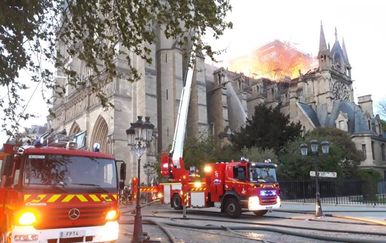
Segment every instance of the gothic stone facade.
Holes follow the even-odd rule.
[[[306,131],[319,127],[336,127],[350,133],[358,149],[363,151],[366,157],[361,166],[365,168],[374,168],[386,174],[386,154],[385,149],[386,139],[383,133],[379,117],[373,115],[371,95],[358,97],[358,104],[354,103],[350,64],[344,42],[341,46],[337,38],[332,48],[327,46],[321,26],[318,59],[320,65],[297,78],[275,81],[264,78],[256,79],[205,64],[203,58],[198,58],[193,82],[188,119],[187,136],[211,133],[222,144],[227,143],[227,136],[245,124],[245,119],[252,115],[257,104],[275,106],[281,103],[283,113],[289,115],[292,121],[300,121]],[[104,90],[114,107],[107,109],[102,107],[97,98],[86,85],[79,89],[69,87],[64,97],[58,97],[52,108],[57,117],[50,119],[50,126],[56,131],[66,130],[72,136],[86,131],[86,148],[90,148],[94,142],[100,143],[102,151],[114,154],[117,159],[127,162],[128,178],[136,176],[137,166],[135,155],[128,148],[125,130],[130,127],[130,122],[135,122],[138,115],[149,116],[155,127],[155,138],[147,152],[142,158],[143,164],[156,162],[157,154],[168,151],[173,138],[181,92],[184,83],[183,78],[184,62],[181,50],[177,49],[174,41],[166,38],[159,32],[159,42],[151,47],[153,63],[149,64],[133,55],[134,67],[141,71],[142,77],[138,82],[130,83],[123,79],[116,79],[105,85]],[[88,70],[82,62],[75,58],[69,58],[67,63],[76,71],[87,74]],[[117,61],[121,72],[130,72],[123,59]],[[141,178],[151,179],[154,174],[141,168],[142,173]],[[65,84],[65,79],[58,78],[57,83]],[[60,69],[57,76],[61,76]]]
[[[124,79],[117,78],[106,84],[103,90],[114,107],[102,107],[99,101],[87,83],[79,87],[74,87],[67,85],[65,96],[56,98],[52,109],[56,116],[49,119],[50,127],[57,132],[65,130],[69,136],[76,137],[85,132],[85,149],[90,149],[94,143],[100,143],[101,151],[114,154],[117,160],[125,161],[127,165],[127,179],[137,175],[137,159],[134,152],[127,145],[126,129],[130,128],[130,123],[135,122],[138,116],[149,116],[151,123],[155,125],[154,138],[146,154],[142,158],[142,166],[150,163],[156,163],[157,153],[162,152],[167,152],[172,142],[182,88],[184,84],[183,77],[184,64],[182,52],[177,46],[175,41],[166,38],[159,32],[159,42],[151,46],[153,62],[149,64],[137,56],[132,55],[133,65],[141,74],[141,80],[131,83]],[[208,127],[206,96],[205,71],[196,71],[194,75],[194,81],[192,86],[191,103],[189,114],[188,134],[197,134],[206,132]],[[67,57],[67,65],[82,75],[86,75],[90,71],[79,59]],[[141,168],[141,182],[151,181],[155,176],[154,171],[148,171]],[[129,68],[126,64],[125,57],[119,57],[117,61],[120,73],[129,73]],[[66,80],[60,70],[56,70],[58,77],[57,82],[62,85],[66,85]],[[204,70],[204,61],[202,57],[197,57],[196,70]],[[61,45],[62,54],[65,55],[65,46]]]

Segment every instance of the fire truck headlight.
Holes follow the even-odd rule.
[[[248,209],[252,211],[254,210],[258,210],[259,209],[260,201],[259,203],[259,198],[256,196],[251,196],[253,197],[249,197],[248,202]]]
[[[157,195],[157,198],[162,198],[163,196],[163,195],[160,191]]]
[[[106,220],[108,221],[112,221],[117,219],[118,218],[118,214],[117,210],[113,209],[111,210],[109,210],[106,215]]]
[[[26,226],[33,225],[37,220],[36,215],[32,212],[23,212],[18,219],[18,223],[21,225]]]
[[[210,165],[206,165],[204,168],[204,172],[207,173],[213,172],[212,171],[212,167]]]
[[[274,190],[261,190],[260,193],[261,196],[276,196],[276,191]]]
[[[200,188],[202,185],[203,184],[199,181],[195,181],[194,184],[195,189],[196,188]]]

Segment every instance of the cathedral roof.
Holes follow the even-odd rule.
[[[329,114],[327,108],[327,104],[322,104],[318,106],[316,110],[309,105],[301,102],[299,104],[307,117],[311,120],[316,127],[336,127],[336,121],[341,113],[347,118],[348,132],[352,134],[371,133],[368,125],[368,121],[369,117],[363,112],[359,106],[352,102],[340,100],[333,101],[331,112]],[[374,118],[370,118],[372,123]]]
[[[347,53],[345,45],[345,42],[343,38],[342,41],[342,46],[344,57],[346,64],[350,65],[349,64],[349,62]]]
[[[320,125],[318,117],[316,113],[312,107],[304,103],[300,102],[297,103],[301,106],[301,107],[304,113],[312,122],[315,127],[320,127]]]
[[[349,66],[350,66],[349,63],[347,53],[343,39],[343,49],[338,40],[336,28],[335,31],[335,42],[330,52],[333,59],[334,64],[338,64],[342,66],[342,67]]]

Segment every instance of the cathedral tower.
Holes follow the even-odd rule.
[[[323,26],[321,22],[320,30],[320,34],[319,49],[318,56],[319,66],[321,70],[326,70],[330,68],[331,66],[331,57],[329,48],[327,48],[327,46],[323,29]]]

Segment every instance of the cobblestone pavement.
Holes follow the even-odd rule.
[[[331,242],[331,240],[320,240],[307,238],[269,231],[266,231],[274,227],[268,224],[278,224],[286,226],[312,227],[323,228],[327,230],[354,230],[363,231],[365,226],[368,232],[381,232],[386,234],[386,227],[374,225],[370,226],[360,222],[345,218],[344,216],[354,217],[385,222],[386,216],[386,208],[362,207],[353,207],[333,206],[323,205],[324,213],[343,216],[339,218],[325,217],[315,218],[312,212],[315,208],[313,204],[283,203],[282,207],[278,210],[270,213],[263,217],[257,218],[250,213],[245,213],[241,219],[237,220],[228,218],[220,214],[218,209],[189,209],[187,216],[188,220],[182,218],[181,212],[170,209],[170,206],[164,205],[153,205],[142,208],[143,222],[143,231],[148,233],[152,240],[162,242],[170,242],[165,234],[158,226],[146,223],[147,218],[161,223],[174,236],[175,242],[199,243],[200,242],[219,242],[223,243],[244,242],[281,242],[286,243]],[[131,242],[133,227],[133,214],[127,212],[134,208],[130,206],[122,209],[123,213],[121,218],[120,237],[118,243]],[[242,226],[245,222],[256,223],[256,226],[263,227],[264,230],[235,230],[229,229],[229,227]],[[169,222],[185,225],[192,225],[196,227],[207,226],[221,226],[222,230],[187,228],[171,226],[164,224]],[[336,234],[332,232],[326,232],[296,229],[296,232],[300,233],[335,237]],[[386,242],[384,236],[361,236],[365,243],[365,239],[379,240],[379,242]],[[195,218],[213,218],[214,221],[195,220]],[[351,234],[344,234],[339,237],[348,238],[356,238]],[[148,217],[153,215],[158,218]],[[354,224],[346,224],[350,222],[354,222]],[[308,214],[299,213],[303,211]]]

